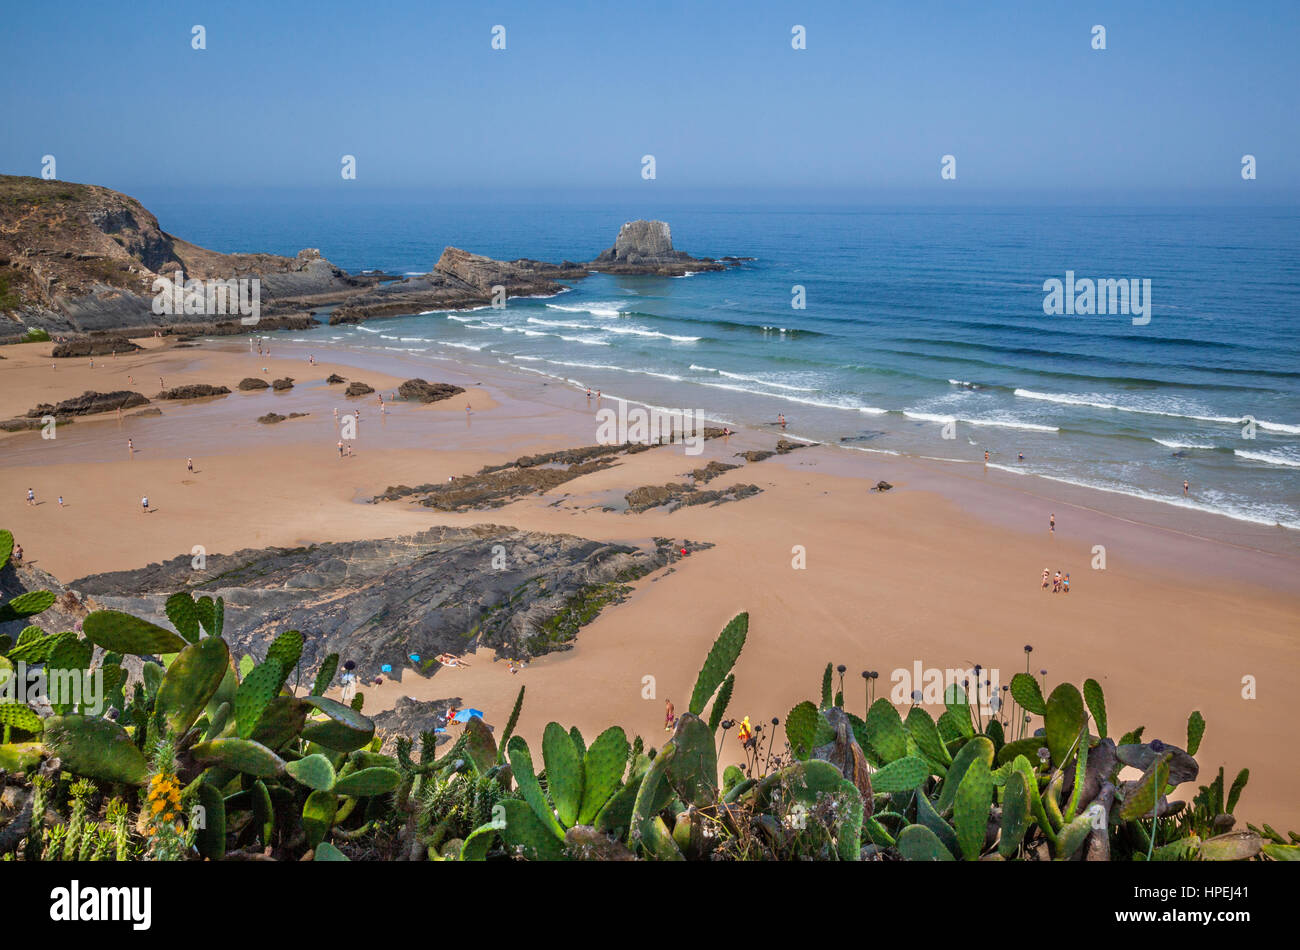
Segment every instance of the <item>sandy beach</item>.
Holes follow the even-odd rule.
[[[1096,678],[1106,690],[1112,733],[1146,725],[1146,737],[1183,745],[1187,715],[1198,709],[1207,719],[1200,780],[1250,767],[1251,779],[1237,814],[1281,828],[1300,826],[1287,740],[1289,700],[1300,688],[1300,551],[1293,533],[1134,501],[986,468],[815,446],[728,471],[709,487],[752,481],[763,493],[732,503],[632,514],[606,509],[608,500],[638,486],[663,484],[710,460],[731,461],[740,450],[773,448],[779,429],[748,430],[709,442],[699,457],[670,445],[625,458],[617,465],[492,511],[445,513],[405,503],[367,503],[390,485],[436,482],[529,453],[594,444],[596,403],[572,388],[459,365],[337,350],[323,351],[273,342],[274,357],[260,357],[239,338],[188,347],[147,338],[134,356],[51,361],[49,343],[4,347],[0,387],[6,417],[89,391],[130,389],[147,394],[193,382],[235,387],[244,376],[296,379],[288,392],[238,392],[210,399],[152,403],[162,414],[84,417],[45,440],[39,432],[0,434],[0,524],[13,531],[28,560],[67,583],[92,573],[133,568],[191,552],[403,535],[435,525],[500,524],[640,545],[659,535],[708,542],[715,546],[638,583],[632,597],[581,630],[574,649],[539,658],[515,675],[486,651],[470,658],[471,669],[415,674],[366,690],[366,712],[390,708],[399,697],[455,698],[503,724],[520,685],[528,686],[520,732],[534,744],[550,719],[577,726],[588,736],[613,723],[659,744],[665,698],[684,708],[702,658],[721,627],[740,610],[750,612],[750,637],[739,663],[732,712],[763,723],[816,694],[825,663],[845,664],[847,708],[865,709],[862,670],[878,670],[877,696],[888,695],[894,670],[985,666],[1005,684],[1016,671],[1047,669],[1047,684]],[[331,373],[364,381],[386,395],[411,376],[466,387],[467,393],[427,407],[398,401],[381,414],[376,394],[349,400],[324,380]],[[334,411],[362,413],[351,457],[339,457]],[[1042,569],[1071,573],[1068,595],[1041,590]],[[255,420],[271,411],[308,413],[270,426]],[[724,749],[723,763],[740,758],[733,735]],[[895,486],[883,494],[868,490],[881,478]],[[29,486],[40,504],[25,504]]]

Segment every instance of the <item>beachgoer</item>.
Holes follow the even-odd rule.
[[[1054,534],[1055,528],[1055,517],[1054,512],[1050,514],[1049,527],[1049,532]]]
[[[149,502],[147,496],[143,496],[141,504],[143,513],[149,513]]]
[[[1069,592],[1069,586],[1070,582],[1068,572],[1064,576],[1062,584],[1062,590],[1065,594]]]
[[[670,699],[666,700],[665,721],[665,731],[671,731],[675,723],[675,712],[673,704]]]
[[[35,506],[35,497],[34,490],[29,487],[27,494],[27,502],[29,506]]]
[[[187,471],[192,473],[194,471],[192,458],[187,458]]]
[[[990,459],[990,454],[987,449],[984,453],[984,460],[987,465]]]
[[[134,449],[133,444],[133,440],[130,438],[128,438],[128,451],[129,457],[132,457]]]
[[[1185,479],[1183,485],[1183,489],[1185,498],[1188,494],[1189,487],[1189,483],[1187,479]]]
[[[1049,586],[1050,580],[1050,570],[1046,567],[1042,572],[1042,588],[1046,590]]]
[[[1052,592],[1059,592],[1061,588],[1062,576],[1061,572],[1058,570],[1054,575]]]
[[[344,705],[350,705],[357,691],[357,676],[355,672],[356,663],[350,660],[344,663],[344,670],[340,677],[340,682],[342,686],[342,693],[341,700]]]
[[[13,550],[13,557],[16,564],[21,564],[23,557],[23,547],[19,544],[15,543]]]
[[[1023,453],[1018,453],[1018,460],[1024,461],[1024,457]]]
[[[58,504],[60,508],[64,508],[64,500],[62,495],[59,495],[57,501],[58,499]]]
[[[338,440],[337,446],[340,458],[344,457],[344,444],[342,440]]]

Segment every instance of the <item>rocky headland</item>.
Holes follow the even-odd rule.
[[[53,355],[64,357],[100,355],[133,350],[126,337],[157,332],[185,337],[226,335],[284,329],[304,329],[316,324],[316,311],[331,306],[330,324],[355,323],[379,317],[501,303],[510,297],[555,295],[593,272],[671,276],[725,269],[753,258],[697,258],[674,248],[667,222],[638,220],[623,224],[613,246],[589,262],[500,261],[448,246],[428,274],[398,279],[372,270],[353,275],[332,264],[315,249],[304,249],[294,257],[258,253],[226,254],[199,247],[163,231],[154,215],[133,198],[103,187],[17,176],[0,176],[0,342],[16,342],[29,328],[68,338]],[[260,313],[256,323],[243,324],[239,314],[154,313],[155,280],[172,278],[180,270],[188,281],[259,280]]]

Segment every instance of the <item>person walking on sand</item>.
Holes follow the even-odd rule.
[[[27,491],[27,505],[35,507],[35,494],[33,489],[29,487]]]
[[[355,670],[356,664],[350,660],[344,663],[344,670],[340,677],[342,688],[341,702],[346,706],[350,706],[356,694],[358,686],[358,680]]]
[[[20,565],[23,560],[23,547],[19,544],[15,543],[13,550],[13,557],[16,565]]]
[[[149,501],[147,495],[142,497],[141,505],[143,513],[149,513]]]
[[[128,453],[129,457],[133,457],[134,448],[133,445],[133,440],[130,438],[128,438]]]
[[[59,495],[57,499],[58,504],[60,508],[65,508],[63,496]]]
[[[1059,592],[1061,588],[1062,576],[1061,572],[1058,570],[1054,576],[1052,592]]]
[[[1046,589],[1049,587],[1050,579],[1050,570],[1046,567],[1042,572],[1042,589]]]
[[[342,440],[338,440],[337,446],[340,458],[344,458],[344,444]]]
[[[1069,593],[1069,586],[1070,582],[1068,572],[1064,576],[1062,583],[1062,593]]]
[[[187,471],[192,474],[194,470],[192,458],[187,458]]]
[[[1050,514],[1049,525],[1049,533],[1054,534],[1055,530],[1055,517],[1054,512]]]
[[[665,731],[671,731],[674,726],[676,717],[673,703],[670,700],[666,700],[665,723]]]

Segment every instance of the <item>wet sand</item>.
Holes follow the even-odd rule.
[[[818,446],[748,465],[714,479],[709,488],[753,482],[763,494],[738,502],[632,515],[602,508],[632,487],[669,482],[710,460],[737,462],[736,451],[774,446],[777,430],[744,431],[688,457],[681,446],[655,448],[542,495],[486,512],[447,514],[404,503],[365,503],[390,485],[435,482],[525,454],[595,442],[594,400],[559,384],[382,354],[316,350],[313,368],[304,346],[273,343],[274,359],[260,358],[238,339],[182,349],[146,339],[146,354],[49,363],[49,343],[4,348],[0,384],[4,417],[89,390],[132,388],[153,397],[160,373],[169,387],[197,381],[234,387],[246,375],[295,376],[294,389],[157,405],[164,415],[79,420],[47,441],[34,432],[0,435],[0,524],[13,530],[31,560],[66,582],[91,573],[143,566],[203,546],[210,554],[247,547],[406,534],[437,524],[493,523],[640,544],[658,535],[712,542],[715,547],[637,583],[633,596],[580,631],[574,650],[542,657],[514,676],[486,650],[461,669],[366,688],[368,712],[390,707],[398,697],[457,698],[503,725],[520,685],[528,686],[520,732],[534,745],[551,718],[591,736],[614,722],[659,745],[665,698],[685,709],[696,673],[716,633],[738,611],[751,613],[749,642],[739,663],[731,711],[763,723],[818,693],[825,663],[845,664],[847,705],[860,712],[865,704],[862,670],[880,671],[876,696],[888,695],[894,670],[985,666],[1004,684],[1025,667],[1048,670],[1048,685],[1095,676],[1106,690],[1112,735],[1146,724],[1146,736],[1184,745],[1186,717],[1198,708],[1209,722],[1199,758],[1206,782],[1222,764],[1229,778],[1246,765],[1252,777],[1237,812],[1247,820],[1300,828],[1300,805],[1290,791],[1300,772],[1288,754],[1289,698],[1300,688],[1300,555],[1294,534],[1092,492],[998,470]],[[388,392],[409,376],[466,386],[468,393],[425,408],[400,402],[381,416],[375,395],[349,401],[322,380],[332,371]],[[333,408],[362,410],[354,457],[339,458]],[[1040,590],[1042,568],[1071,573],[1069,595]],[[311,414],[269,426],[254,421],[270,410]],[[1255,677],[1256,699],[1243,699],[1243,677]],[[733,732],[722,761],[740,760]],[[885,494],[867,490],[881,478],[896,486]],[[806,568],[792,567],[796,545],[805,551]],[[23,502],[29,485],[42,503],[33,509]],[[1094,568],[1097,546],[1105,548],[1105,569]],[[127,373],[150,385],[126,386]]]

